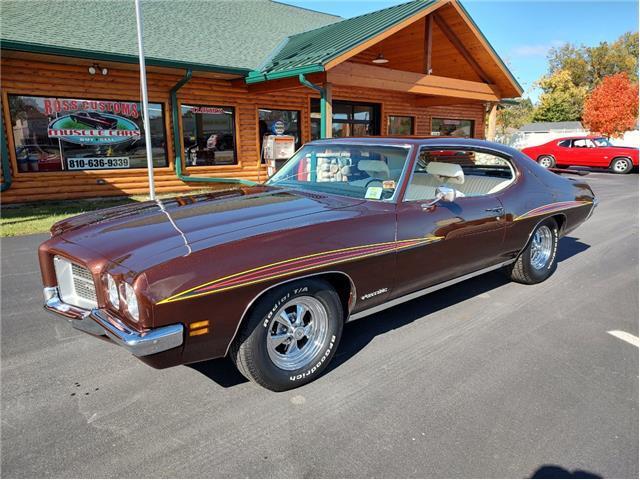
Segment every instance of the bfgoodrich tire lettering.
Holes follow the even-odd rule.
[[[507,273],[511,279],[517,282],[525,284],[534,284],[542,282],[552,275],[557,266],[558,227],[556,222],[552,219],[547,219],[536,226],[527,245],[518,257],[515,263],[507,268]]]
[[[230,355],[240,372],[247,378],[273,391],[282,391],[295,388],[318,378],[332,359],[340,339],[343,326],[343,308],[339,296],[328,283],[318,279],[309,278],[296,281],[274,288],[259,299],[249,313],[246,320],[230,350]]]

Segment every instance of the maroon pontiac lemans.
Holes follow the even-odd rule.
[[[46,309],[67,318],[76,329],[108,338],[156,369],[229,355],[244,376],[269,389],[279,391],[294,388],[319,377],[337,350],[344,323],[501,267],[512,280],[527,284],[542,282],[555,271],[558,240],[589,218],[598,202],[587,183],[550,172],[513,148],[478,140],[397,138],[351,138],[314,141],[304,145],[267,183],[204,194],[183,196],[91,212],[56,223],[51,230],[52,237],[39,248]]]

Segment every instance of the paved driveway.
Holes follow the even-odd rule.
[[[491,273],[348,325],[332,368],[318,381],[294,391],[274,394],[246,382],[225,359],[160,371],[149,368],[115,346],[84,335],[43,312],[36,248],[44,236],[2,239],[2,395],[2,476],[133,477],[313,476],[328,477],[526,477],[553,472],[552,467],[610,477],[638,477],[638,348],[606,332],[617,329],[638,336],[638,177],[597,173],[586,177],[602,201],[591,220],[560,243],[558,271],[548,282],[533,287],[506,282],[500,273]]]

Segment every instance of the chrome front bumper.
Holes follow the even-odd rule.
[[[182,345],[184,337],[182,324],[176,324],[140,332],[135,331],[126,326],[123,322],[106,311],[102,309],[85,310],[62,302],[59,296],[57,287],[48,287],[44,289],[45,303],[44,307],[47,311],[66,317],[74,328],[96,336],[106,336],[136,356],[145,356],[161,352]]]

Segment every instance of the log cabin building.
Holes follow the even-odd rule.
[[[458,0],[416,0],[347,20],[269,0],[218,1],[191,0],[179,1],[143,1],[145,43],[150,107],[149,113],[156,191],[179,192],[206,187],[212,179],[227,183],[265,180],[266,170],[260,154],[262,138],[277,123],[300,144],[321,137],[380,135],[452,136],[483,137],[494,128],[496,106],[500,99],[520,96],[522,89]],[[133,2],[61,2],[4,0],[1,34],[2,166],[2,203],[146,193],[148,189]]]

